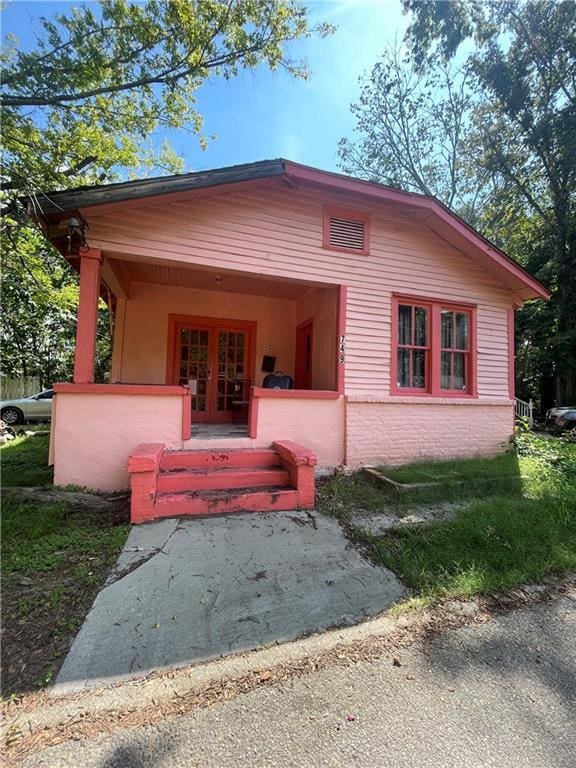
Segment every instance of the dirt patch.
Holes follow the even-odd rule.
[[[129,503],[126,495],[101,496],[87,493],[68,493],[56,490],[29,488],[9,488],[4,493],[36,506],[41,516],[44,505],[63,500],[68,508],[64,528],[67,524],[78,533],[78,537],[61,550],[54,548],[53,554],[57,556],[58,565],[40,570],[18,570],[2,574],[2,651],[1,688],[3,697],[34,691],[50,683],[61,665],[77,632],[116,559],[117,551],[109,546],[100,551],[93,547],[87,550],[81,534],[89,538],[97,529],[112,530],[129,522]],[[48,536],[46,548],[51,548]]]

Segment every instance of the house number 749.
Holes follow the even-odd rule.
[[[341,364],[344,363],[345,355],[345,335],[340,335],[339,352],[339,361]]]

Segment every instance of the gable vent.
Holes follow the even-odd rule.
[[[330,219],[330,228],[329,232],[330,240],[330,245],[335,247],[356,249],[361,250],[365,250],[365,223],[362,221],[347,219],[331,216]]]
[[[323,244],[325,248],[333,248],[339,250],[355,251],[367,255],[369,250],[369,215],[358,211],[326,207],[324,209],[324,239]]]

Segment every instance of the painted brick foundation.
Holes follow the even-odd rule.
[[[463,458],[481,455],[487,456],[494,455],[504,450],[512,433],[514,406],[512,401],[498,401],[490,403],[475,401],[454,400],[440,403],[426,402],[401,402],[355,401],[351,398],[347,405],[347,466],[354,468],[364,465],[385,464],[396,465],[427,458],[442,459]]]
[[[278,441],[269,449],[174,451],[166,451],[163,444],[144,444],[137,447],[130,456],[128,465],[131,481],[131,519],[133,523],[141,523],[164,517],[188,516],[202,516],[243,511],[263,511],[313,508],[315,500],[314,474],[317,458],[310,450],[290,441]]]

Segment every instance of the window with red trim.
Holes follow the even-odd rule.
[[[430,313],[428,307],[409,304],[398,303],[397,364],[397,387],[426,391],[429,381],[429,359]]]
[[[398,394],[425,394],[441,396],[475,395],[475,356],[473,342],[474,318],[475,308],[438,301],[422,301],[410,298],[394,297],[393,306],[392,383],[392,392]]]

